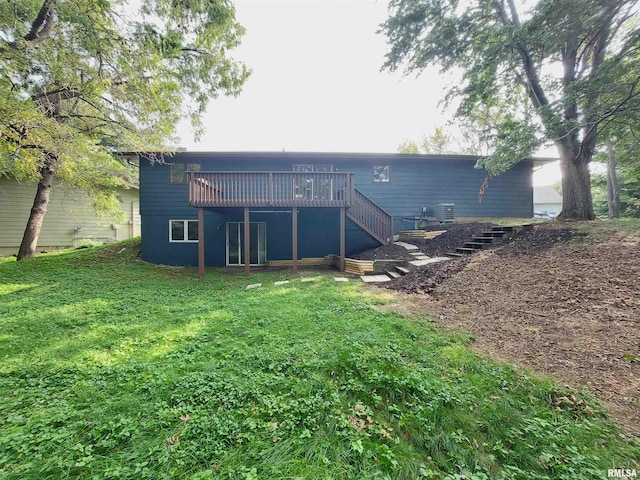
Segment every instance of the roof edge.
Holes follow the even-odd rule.
[[[166,151],[142,152],[118,152],[123,156],[136,155],[144,157],[154,157],[162,155],[185,157],[198,157],[203,156],[231,158],[235,157],[252,159],[259,158],[276,158],[281,159],[306,157],[318,159],[373,160],[377,159],[394,160],[435,160],[444,159],[476,161],[488,157],[484,156],[463,154],[416,154],[369,152],[335,152],[273,151],[202,151],[168,150]],[[522,160],[532,160],[537,165],[555,162],[559,158],[543,157],[530,157]]]

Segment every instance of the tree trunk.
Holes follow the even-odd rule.
[[[592,200],[590,180],[589,163],[591,157],[587,158],[587,154],[581,152],[579,148],[573,149],[560,146],[562,182],[562,188],[563,202],[562,211],[558,218],[562,220],[591,220],[595,219]],[[574,154],[575,149],[578,152]]]
[[[616,173],[617,161],[614,149],[613,143],[611,140],[607,140],[607,152],[608,156],[607,169],[607,190],[608,212],[608,218],[620,218],[620,192],[619,185]]]
[[[35,252],[40,234],[44,218],[47,211],[53,180],[55,176],[57,167],[57,158],[52,154],[47,154],[46,161],[40,171],[41,176],[41,180],[39,181],[33,205],[22,239],[17,258],[18,261],[27,258],[32,257]]]

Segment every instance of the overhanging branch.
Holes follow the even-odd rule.
[[[44,0],[43,4],[36,18],[33,23],[29,32],[23,37],[26,42],[37,42],[49,37],[53,27],[55,12],[54,6],[56,0]]]

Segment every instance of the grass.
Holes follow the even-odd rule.
[[[575,225],[576,229],[587,234],[590,240],[597,242],[609,240],[611,236],[618,235],[629,235],[640,236],[640,220],[636,218],[622,218],[620,219],[600,219],[590,222],[579,222]],[[572,222],[567,222],[567,227],[572,227]]]
[[[441,332],[429,319],[408,318],[376,308],[386,300],[354,282],[342,284],[320,276],[310,284],[293,278],[289,284],[275,287],[271,282],[288,277],[288,272],[257,273],[248,280],[239,273],[210,272],[200,281],[192,269],[154,266],[135,260],[137,245],[129,241],[113,246],[50,254],[18,263],[10,259],[0,260],[0,479],[130,478],[225,479],[341,478],[402,479],[605,479],[609,468],[638,468],[639,440],[623,436],[593,398],[471,353],[467,336]],[[265,283],[263,289],[245,290],[247,283]]]

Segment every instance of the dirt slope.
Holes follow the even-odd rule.
[[[631,432],[640,434],[640,236],[620,234],[595,239],[581,232],[580,225],[549,223],[520,234],[504,246],[473,255],[470,259],[456,260],[414,272],[399,282],[389,282],[386,287],[413,294],[407,303],[414,309],[438,318],[443,324],[456,326],[475,334],[474,345],[478,350],[572,385],[585,388],[606,402],[614,416]],[[423,245],[423,251],[429,255],[428,247]]]

